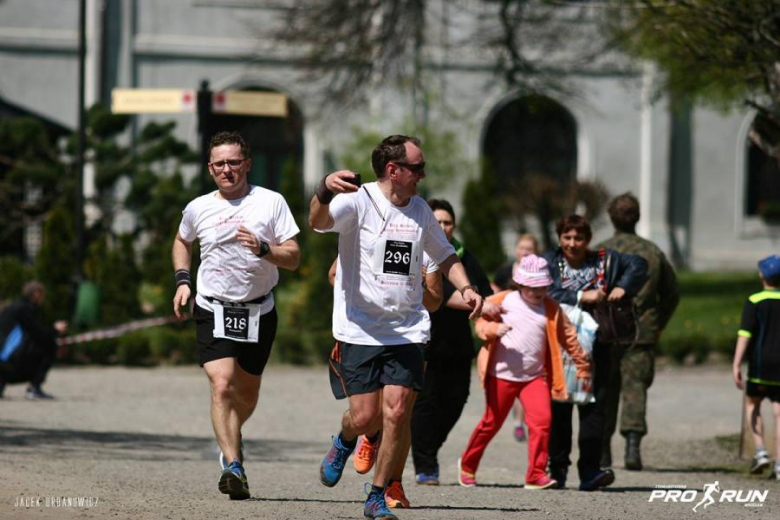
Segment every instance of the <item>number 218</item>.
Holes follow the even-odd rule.
[[[243,318],[233,317],[226,317],[225,320],[226,327],[233,330],[244,330],[247,326],[247,319],[242,317]]]

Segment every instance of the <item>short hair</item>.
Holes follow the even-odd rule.
[[[208,150],[209,156],[214,148],[224,145],[236,145],[240,147],[241,153],[244,158],[251,158],[251,149],[239,132],[233,131],[220,131],[213,136],[210,141]]]
[[[372,153],[371,163],[377,178],[383,178],[385,175],[385,170],[387,163],[395,161],[403,161],[407,159],[406,152],[405,143],[410,142],[419,147],[421,142],[418,138],[402,135],[391,135],[382,140],[375,148]]]
[[[526,240],[530,241],[534,244],[534,248],[538,251],[539,247],[539,243],[537,237],[532,233],[523,233],[519,234],[516,240],[515,245],[519,244],[522,241]]]
[[[31,299],[36,293],[45,291],[45,286],[39,280],[33,280],[26,283],[23,287],[22,292],[22,296],[27,299]]]
[[[560,236],[569,231],[573,230],[585,236],[589,242],[592,237],[592,230],[589,221],[583,216],[574,214],[561,218],[556,225],[556,233],[560,239]]]
[[[447,211],[451,215],[453,220],[453,224],[455,224],[456,217],[452,206],[447,200],[443,199],[429,199],[427,202],[432,211],[441,210]]]
[[[760,275],[761,277],[767,285],[772,287],[775,288],[780,288],[780,275],[776,275],[767,277]]]
[[[619,231],[632,232],[640,218],[640,212],[639,203],[636,197],[629,191],[614,198],[610,203],[608,207],[608,213],[615,229]]]

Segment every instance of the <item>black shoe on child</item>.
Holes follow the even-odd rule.
[[[29,400],[49,400],[55,398],[50,394],[46,393],[39,387],[28,386],[26,393],[26,398]]]
[[[597,472],[589,478],[582,480],[579,489],[582,491],[592,491],[609,486],[614,482],[615,478],[614,472],[610,469],[602,470]]]
[[[569,469],[565,467],[561,468],[551,467],[550,466],[549,473],[550,478],[554,479],[558,484],[556,489],[564,489],[566,485],[567,474]]]

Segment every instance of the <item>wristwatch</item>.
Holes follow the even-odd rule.
[[[261,241],[259,247],[260,251],[255,255],[259,258],[261,258],[270,252],[270,247],[268,243],[263,241]]]

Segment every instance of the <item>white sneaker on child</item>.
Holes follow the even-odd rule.
[[[758,452],[753,459],[749,470],[751,474],[757,474],[762,472],[766,468],[770,465],[770,460],[766,451]]]

